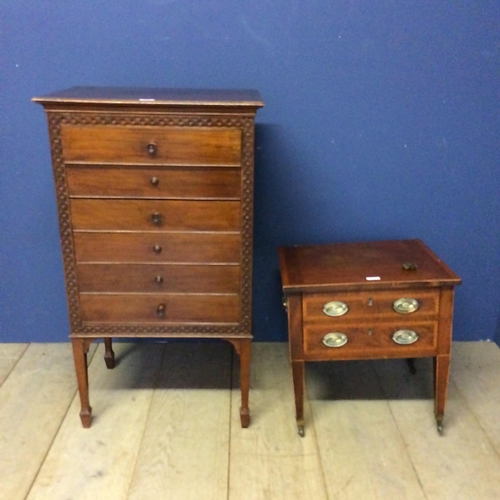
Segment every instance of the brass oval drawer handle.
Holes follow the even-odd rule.
[[[161,225],[162,223],[162,216],[160,213],[156,212],[151,215],[151,219],[154,225]]]
[[[393,308],[397,313],[402,314],[408,314],[414,312],[418,310],[420,305],[416,299],[412,298],[400,298],[393,303]]]
[[[152,177],[151,177],[150,181],[152,185],[156,187],[157,186],[158,186],[160,181],[158,177],[154,176]]]
[[[412,330],[403,329],[397,331],[393,334],[392,338],[394,342],[400,345],[409,345],[415,343],[419,338],[418,334]]]
[[[162,282],[164,281],[162,276],[159,275],[155,277],[154,281],[158,284],[164,283]]]
[[[153,249],[154,253],[158,254],[161,253],[162,249],[162,247],[160,245],[156,244],[153,247]]]
[[[332,332],[327,334],[323,337],[322,341],[324,345],[330,348],[338,348],[344,346],[348,341],[348,337],[344,333],[338,332]]]
[[[166,305],[164,304],[159,304],[157,307],[157,308],[156,312],[159,317],[165,317],[166,311]]]
[[[155,156],[157,152],[157,147],[156,143],[152,142],[150,142],[147,146],[147,151],[150,156]]]
[[[349,309],[346,303],[339,301],[333,301],[326,303],[323,307],[323,313],[328,316],[335,317],[341,316],[347,313]]]

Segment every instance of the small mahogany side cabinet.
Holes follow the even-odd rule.
[[[249,385],[250,363],[254,154],[254,123],[256,111],[264,105],[257,91],[250,90],[213,90],[77,87],[33,99],[44,106],[47,116],[56,189],[72,343],[81,405],[80,417],[84,428],[91,425],[87,360],[90,342],[104,338],[107,368],[114,368],[113,338],[171,338],[224,339],[233,345],[240,358],[241,405],[240,412],[242,428],[249,425]]]
[[[304,362],[309,361],[321,361],[389,358],[407,358],[412,370],[414,357],[434,357],[435,415],[439,433],[443,433],[443,421],[449,374],[452,328],[454,287],[462,280],[426,246],[419,240],[392,241],[287,247],[279,248],[279,255],[285,306],[288,312],[289,338],[298,430],[300,435],[304,435],[303,397],[304,387]]]

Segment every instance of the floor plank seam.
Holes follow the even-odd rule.
[[[14,364],[9,371],[4,380],[0,385],[0,389],[2,387],[4,383],[8,380],[12,373],[15,369],[26,352],[29,347],[32,343],[27,343],[24,350],[23,350],[21,354],[17,359]]]
[[[321,476],[323,488],[324,493],[327,500],[331,500],[330,499],[328,491],[324,465],[323,462],[317,437],[316,427],[315,422],[312,405],[309,399],[309,395],[306,381],[304,385],[304,399],[307,403],[309,411],[308,412],[310,420],[310,431],[313,433],[315,446],[315,452],[321,466]],[[292,377],[291,370],[291,366],[292,365],[288,364],[290,373],[290,380]],[[303,438],[301,437],[300,439],[305,439]]]
[[[142,431],[141,436],[138,443],[137,452],[135,457],[134,464],[131,470],[128,487],[126,489],[126,498],[130,498],[130,492],[135,475],[139,459],[140,451],[141,451],[149,420],[154,399],[158,386],[160,380],[160,376],[166,355],[166,343],[162,342],[163,349],[160,361],[157,368],[154,380],[155,380],[152,393],[146,414],[145,422]]]
[[[232,439],[232,419],[234,399],[235,373],[235,361],[236,355],[235,350],[233,347],[231,350],[230,365],[230,394],[229,408],[228,443],[228,465],[226,485],[226,500],[230,500],[230,490],[231,468],[231,461]]]
[[[69,401],[68,405],[64,414],[60,420],[56,431],[40,463],[36,473],[34,476],[30,486],[25,497],[26,500],[29,496],[34,486],[37,481],[41,471],[53,446],[66,419],[73,404],[75,398],[79,397],[78,392],[78,388],[76,384],[76,377],[75,380],[75,390],[73,396]],[[88,362],[89,367],[94,358],[97,351],[97,347],[92,351],[94,352],[89,352],[90,358]]]
[[[472,406],[470,406],[468,401],[466,397],[455,380],[453,380],[453,376],[451,376],[456,389],[462,400],[478,424],[478,426],[481,430],[486,438],[486,439],[500,460],[500,450],[498,450],[495,444],[491,439],[487,430],[483,426],[480,418],[476,414]]]
[[[422,493],[425,499],[429,500],[423,484],[415,464],[409,451],[408,447],[408,443],[405,438],[404,434],[401,430],[388,399],[388,394],[385,388],[380,375],[376,367],[376,363],[373,359],[371,362],[378,384],[382,390],[388,407],[389,412],[392,418],[394,424],[404,445],[405,450],[412,468],[414,472]]]

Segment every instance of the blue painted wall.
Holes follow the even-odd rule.
[[[68,326],[54,192],[45,119],[41,107],[30,102],[31,97],[74,85],[100,85],[259,88],[267,106],[258,113],[255,215],[254,332],[258,340],[286,340],[286,328],[281,306],[276,247],[282,244],[403,238],[421,238],[465,280],[456,295],[455,338],[463,340],[500,339],[500,3],[495,0],[399,0],[280,0],[253,2],[238,0],[74,0],[3,0],[1,9],[0,190],[1,269],[0,341],[62,341],[67,338]]]

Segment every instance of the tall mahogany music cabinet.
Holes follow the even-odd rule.
[[[58,208],[72,342],[81,406],[80,418],[84,427],[91,425],[87,360],[89,344],[96,339],[104,339],[107,368],[114,368],[113,338],[218,338],[231,342],[240,358],[241,403],[240,414],[242,427],[248,427],[250,418],[248,402],[250,365],[254,153],[254,118],[263,103],[257,91],[76,87],[32,100],[43,105],[47,115]]]

